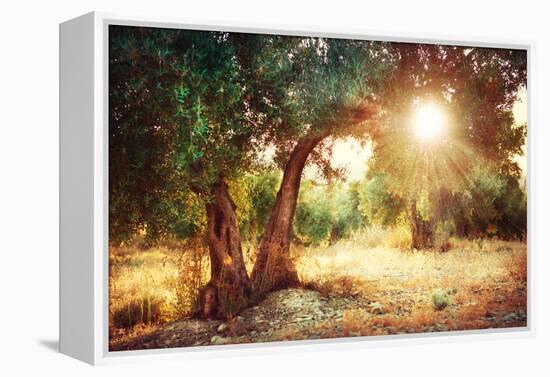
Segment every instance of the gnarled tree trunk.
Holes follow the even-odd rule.
[[[298,285],[299,281],[296,269],[290,257],[290,235],[300,187],[302,173],[307,159],[312,151],[324,138],[329,136],[332,131],[329,125],[321,134],[302,137],[297,143],[291,153],[284,170],[283,179],[267,224],[259,244],[258,253],[251,277],[255,295],[260,296],[267,292]],[[350,125],[356,125],[374,117],[380,110],[378,105],[367,100],[355,107],[340,110],[340,122]]]
[[[290,258],[290,240],[292,223],[296,207],[302,174],[308,156],[318,143],[322,140],[323,136],[304,137],[299,140],[290,155],[284,171],[283,178],[276,200],[259,245],[258,254],[252,273],[251,278],[254,289],[254,294],[260,295],[273,290],[295,286],[299,284],[297,272],[293,262]]]
[[[229,194],[225,181],[221,178],[212,189],[213,200],[206,205],[207,219],[207,236],[211,265],[211,280],[200,292],[199,304],[200,318],[213,318],[217,317],[224,318],[236,314],[248,304],[251,288],[250,281],[244,263],[241,245],[241,239],[235,211],[236,207]]]
[[[416,206],[416,199],[411,204],[411,227],[412,243],[411,247],[414,249],[428,249],[434,247],[434,227],[435,225],[433,220],[424,220],[418,212]]]

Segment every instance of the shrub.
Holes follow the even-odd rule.
[[[198,294],[200,288],[208,282],[209,261],[206,257],[207,251],[201,241],[197,240],[190,240],[181,254],[178,259],[178,275],[174,285],[176,296],[176,305],[177,311],[181,316],[190,314],[195,307]]]
[[[476,167],[471,174],[471,182],[464,191],[453,194],[443,211],[456,225],[456,235],[463,237],[492,237],[496,236],[502,239],[525,239],[527,227],[527,197],[517,178],[500,174],[488,168]]]
[[[432,293],[432,301],[433,305],[436,310],[442,310],[450,304],[450,298],[449,294],[445,291],[441,289],[435,289]]]

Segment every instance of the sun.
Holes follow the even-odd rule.
[[[413,127],[415,136],[422,142],[426,142],[436,140],[442,135],[446,125],[446,121],[444,113],[438,106],[433,103],[428,103],[426,104],[422,104],[418,106],[414,115]]]

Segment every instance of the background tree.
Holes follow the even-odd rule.
[[[334,212],[332,203],[334,200],[332,192],[328,192],[327,187],[316,185],[313,181],[307,180],[302,183],[297,204],[296,215],[293,224],[293,236],[296,241],[306,245],[317,245],[329,239],[333,227],[334,217]]]
[[[463,191],[454,193],[448,199],[442,212],[442,218],[454,221],[456,234],[462,237],[467,236],[479,238],[487,236],[497,236],[502,239],[525,239],[527,227],[527,205],[526,194],[521,188],[516,178],[499,174],[495,168],[484,166],[476,166],[471,173],[469,187]]]
[[[386,173],[392,191],[408,202],[413,248],[433,247],[435,225],[440,211],[435,204],[442,202],[441,193],[455,193],[471,190],[475,182],[470,178],[476,163],[489,164],[506,180],[519,178],[520,170],[515,156],[522,154],[525,137],[525,125],[515,124],[512,109],[520,90],[526,86],[526,51],[431,45],[393,44],[392,55],[398,67],[380,100],[385,110],[385,119],[373,133],[374,147],[374,157],[370,165],[370,174]],[[435,103],[447,116],[447,132],[433,144],[421,143],[414,135],[410,122],[412,105],[415,101]]]
[[[364,224],[365,219],[359,209],[359,200],[358,183],[325,185],[327,184],[317,184],[311,180],[306,180],[301,186],[295,216],[292,235],[295,240],[306,245],[317,245],[323,243],[334,244],[337,240],[347,237]]]
[[[384,226],[391,226],[395,225],[397,220],[404,209],[405,202],[402,198],[391,191],[385,174],[376,174],[371,178],[361,182],[361,186],[358,192],[359,196],[359,203],[358,208],[366,219],[368,219],[369,223]]]
[[[334,213],[330,239],[330,243],[333,244],[340,239],[349,237],[352,233],[364,225],[367,220],[360,210],[360,201],[359,182],[354,181],[345,186],[341,184],[336,187],[331,202]]]
[[[241,232],[246,239],[256,247],[259,238],[263,232],[269,216],[270,211],[275,201],[278,186],[280,185],[281,178],[279,172],[269,170],[255,174],[248,174],[243,178],[242,187],[240,194],[242,204],[238,206],[241,214],[240,220]]]

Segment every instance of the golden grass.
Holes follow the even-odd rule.
[[[208,261],[203,250],[199,245],[181,244],[179,248],[157,247],[144,250],[132,246],[110,247],[109,284],[109,316],[110,332],[125,333],[139,324],[138,330],[142,331],[148,327],[153,327],[157,324],[175,320],[191,313],[198,288],[207,281],[209,272]]]
[[[343,335],[375,335],[392,333],[457,330],[507,326],[506,322],[498,322],[498,318],[510,313],[525,314],[527,309],[526,295],[527,275],[527,249],[525,243],[494,240],[456,240],[452,239],[450,251],[443,253],[432,251],[401,251],[395,248],[379,247],[366,249],[357,244],[343,243],[327,248],[306,249],[294,248],[294,252],[300,277],[307,287],[317,289],[321,294],[340,296],[348,294],[367,298],[371,302],[377,302],[383,309],[382,315],[372,315],[367,308],[345,310],[343,317]],[[439,311],[434,306],[432,297],[434,290],[448,292],[451,304]]]
[[[339,277],[358,277],[368,281],[384,282],[390,284],[389,288],[396,282],[410,286],[430,286],[430,288],[437,288],[457,282],[481,282],[488,278],[503,278],[514,270],[525,270],[526,257],[526,244],[518,242],[492,241],[485,240],[483,250],[474,245],[477,241],[460,240],[460,245],[452,247],[448,252],[442,253],[431,251],[405,251],[384,247],[364,248],[361,244],[340,243],[328,248],[293,248],[298,271],[302,281],[321,280],[332,280]]]
[[[405,230],[394,231],[390,242],[379,239],[386,233],[378,229],[367,235],[363,234],[329,247],[306,248],[292,245],[291,253],[304,286],[317,290],[324,296],[348,297],[352,303],[356,298],[380,304],[381,313],[373,313],[368,306],[354,306],[343,311],[342,333],[330,334],[331,323],[317,323],[323,337],[453,330],[507,326],[511,324],[497,321],[508,313],[526,313],[527,253],[526,243],[494,240],[473,240],[451,239],[448,252],[426,251],[405,251],[401,244],[406,237]],[[191,313],[198,288],[209,280],[209,267],[206,249],[201,245],[187,243],[143,250],[132,246],[110,247],[110,332],[116,342],[151,332],[163,324],[186,316]],[[432,297],[434,290],[447,292],[450,299],[449,304],[440,310],[435,309]],[[297,339],[297,330],[288,328],[288,333],[280,335],[284,339]],[[252,247],[245,248],[247,269],[251,268],[254,259],[249,255]]]

